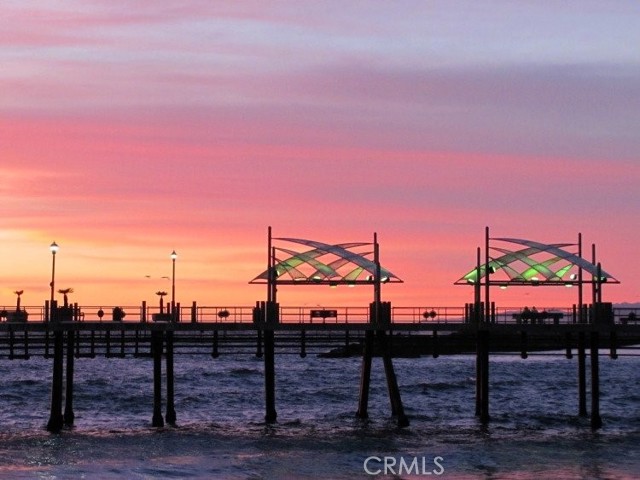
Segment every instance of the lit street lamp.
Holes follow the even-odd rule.
[[[175,268],[176,264],[177,254],[175,250],[173,250],[170,256],[172,260],[172,283],[171,306],[171,313],[174,314],[175,312]]]
[[[52,277],[50,285],[51,289],[51,297],[50,295],[51,304],[53,305],[54,298],[55,280],[55,265],[56,253],[58,252],[59,248],[55,241],[50,245],[50,250],[52,254]]]

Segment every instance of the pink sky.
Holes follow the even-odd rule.
[[[0,261],[0,305],[14,304],[14,290],[24,289],[23,304],[40,305],[49,297],[52,240],[61,246],[56,265],[56,287],[74,287],[73,301],[86,305],[137,305],[143,300],[156,303],[154,291],[171,288],[162,277],[171,274],[170,251],[177,250],[177,299],[184,304],[250,305],[266,296],[263,288],[246,283],[265,269],[266,231],[271,224],[275,236],[307,238],[333,243],[370,240],[378,232],[382,263],[406,282],[384,287],[383,296],[397,306],[459,306],[472,299],[472,291],[452,284],[474,266],[476,246],[482,246],[486,224],[495,236],[524,238],[546,242],[575,241],[581,231],[587,253],[595,242],[602,265],[622,283],[605,289],[606,301],[638,302],[640,157],[640,6],[635,2],[369,1],[185,1],[172,8],[161,2],[94,1],[16,2],[4,6],[0,26],[0,236],[4,253]],[[319,291],[282,288],[281,304],[367,304],[373,295],[369,289]],[[493,299],[503,306],[531,303],[568,306],[577,300],[567,289],[497,292]]]

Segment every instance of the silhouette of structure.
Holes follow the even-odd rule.
[[[399,426],[408,426],[409,422],[405,414],[391,356],[391,351],[387,333],[391,326],[391,303],[381,301],[381,284],[389,282],[403,282],[397,276],[381,266],[379,258],[379,244],[375,232],[372,243],[362,242],[328,244],[312,240],[289,238],[273,238],[269,226],[267,248],[267,269],[249,283],[267,283],[267,301],[256,303],[255,323],[271,326],[279,323],[278,313],[277,292],[279,285],[311,285],[326,284],[331,287],[340,284],[368,284],[373,286],[373,301],[370,305],[369,320],[374,329],[366,331],[365,335],[361,374],[360,393],[357,414],[359,418],[367,418],[372,358],[376,339],[383,358],[391,406],[392,414],[397,417]],[[275,396],[274,334],[273,328],[264,328],[265,391],[266,395],[266,422],[276,421]],[[274,244],[278,242],[301,245],[310,249],[298,251]],[[311,313],[324,319],[334,312],[319,310]],[[355,250],[362,248],[366,251],[359,253]]]
[[[596,260],[596,247],[592,244],[592,262],[582,259],[582,237],[579,233],[577,243],[557,243],[547,244],[535,241],[512,238],[490,238],[489,227],[485,227],[485,257],[482,263],[481,247],[477,247],[477,266],[458,280],[457,285],[474,285],[474,303],[468,307],[477,327],[476,386],[476,413],[484,423],[489,420],[489,348],[490,325],[495,323],[495,304],[490,302],[490,286],[504,287],[519,286],[537,287],[542,286],[578,286],[577,322],[583,325],[587,316],[583,303],[583,285],[590,284],[592,288],[592,302],[591,307],[592,329],[588,332],[590,336],[592,410],[591,423],[594,428],[599,428],[602,424],[599,411],[599,374],[598,351],[600,343],[600,326],[613,324],[612,304],[602,302],[602,284],[607,283],[620,283],[613,276],[604,271]],[[585,331],[579,331],[578,336],[578,348],[579,414],[586,417],[586,374]],[[530,321],[534,324],[549,317],[548,313],[527,310],[517,319],[524,322]],[[523,345],[527,343],[527,331],[523,330],[521,336]],[[554,323],[558,323],[559,317],[554,317]],[[484,286],[484,303],[481,299]],[[573,252],[566,249],[573,248]]]

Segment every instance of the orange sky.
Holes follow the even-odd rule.
[[[405,1],[373,7],[362,2],[281,2],[266,7],[260,2],[182,2],[180,9],[145,1],[125,9],[105,1],[46,6],[22,2],[4,8],[0,42],[0,236],[4,253],[0,259],[0,305],[14,305],[14,290],[24,290],[23,305],[41,305],[49,296],[52,240],[60,245],[56,268],[56,287],[74,287],[72,300],[84,305],[137,305],[143,300],[156,303],[155,290],[170,290],[171,250],[177,250],[177,299],[185,304],[248,305],[265,298],[264,288],[247,283],[265,268],[267,226],[272,225],[275,236],[317,239],[329,243],[368,241],[378,232],[382,263],[406,283],[384,286],[383,296],[397,306],[457,306],[472,300],[472,291],[452,284],[474,266],[476,246],[482,246],[486,224],[495,236],[527,238],[544,242],[575,242],[580,231],[587,253],[595,242],[602,266],[623,283],[604,288],[607,301],[640,302],[636,272],[640,255],[638,222],[640,73],[638,6],[589,1],[577,6],[558,4],[553,11],[534,2],[477,7],[475,2]],[[281,304],[367,304],[373,295],[370,289],[327,289],[281,288]],[[577,300],[569,289],[497,291],[498,304],[569,305]]]

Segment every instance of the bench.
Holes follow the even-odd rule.
[[[564,314],[560,312],[551,312],[544,311],[540,312],[516,313],[512,315],[512,318],[516,320],[517,323],[522,323],[527,324],[530,320],[532,325],[537,323],[542,324],[546,323],[543,321],[552,319],[554,324],[559,324],[560,320],[564,317]]]
[[[310,319],[312,323],[314,318],[319,318],[323,319],[323,321],[327,319],[328,318],[335,318],[337,321],[337,310],[318,309],[320,310],[311,310],[310,313]]]

